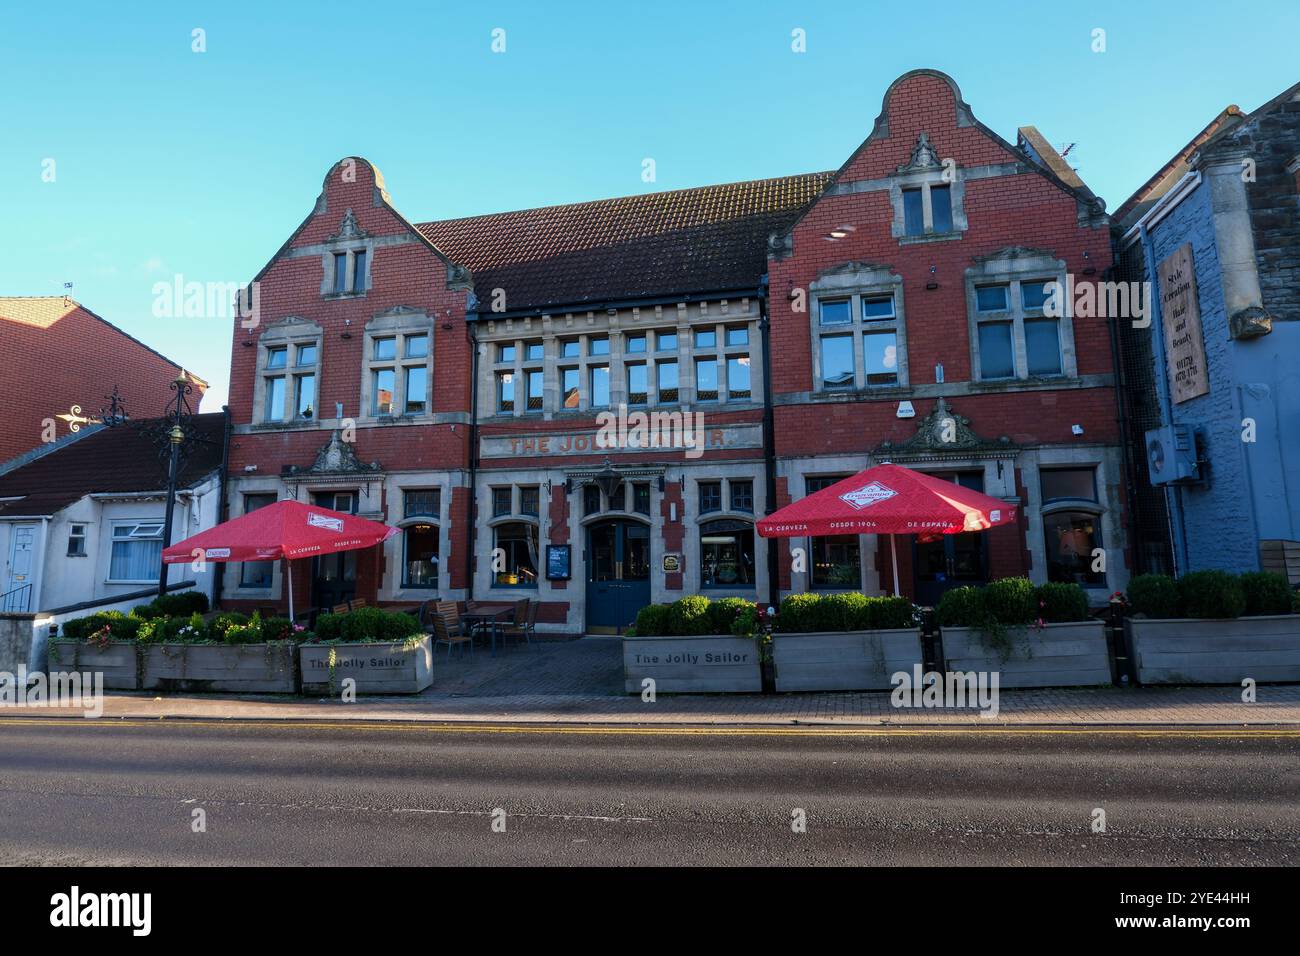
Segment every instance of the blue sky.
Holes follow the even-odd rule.
[[[1300,3],[1259,1],[1228,11],[1210,2],[1050,4],[988,2],[915,7],[905,23],[897,3],[435,3],[427,2],[15,3],[0,5],[0,218],[7,228],[0,258],[0,295],[60,294],[69,280],[80,302],[213,383],[205,410],[217,410],[227,391],[231,323],[221,319],[156,318],[153,287],[158,281],[243,282],[259,270],[311,208],[327,168],[344,155],[363,154],[383,171],[397,208],[416,221],[836,168],[868,134],[888,83],[910,68],[933,67],[953,75],[978,118],[1010,140],[1019,125],[1035,124],[1054,145],[1076,144],[1069,158],[1111,210],[1227,103],[1253,109],[1294,83]],[[807,52],[791,52],[791,31],[806,30]],[[191,52],[193,29],[206,31],[206,53]],[[645,157],[656,162],[657,182],[640,179]],[[495,28],[505,30],[505,53],[490,49]],[[1092,52],[1096,28],[1105,29],[1106,51]],[[55,180],[42,181],[52,157]]]

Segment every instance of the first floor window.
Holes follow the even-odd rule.
[[[527,411],[539,411],[543,410],[544,386],[544,372],[540,370],[530,370],[525,372],[527,387]]]
[[[86,524],[73,524],[70,528],[67,547],[67,556],[86,556]]]
[[[657,364],[657,400],[659,404],[672,404],[679,402],[678,365],[677,361],[664,361]]]
[[[744,522],[729,520],[721,520],[701,524],[701,586],[705,588],[751,588],[755,582],[754,535],[753,526]]]
[[[1048,578],[1052,582],[1076,583],[1087,586],[1105,586],[1105,572],[1093,571],[1095,550],[1102,547],[1098,516],[1091,513],[1072,511],[1058,511],[1043,516]]]
[[[869,331],[864,334],[863,340],[866,381],[867,386],[880,385],[898,385],[898,373],[897,336],[893,329],[878,331]]]
[[[403,587],[412,588],[438,588],[438,578],[439,531],[437,525],[421,524],[406,528],[404,532],[405,570]]]
[[[716,402],[719,396],[718,391],[718,362],[714,357],[705,359],[697,359],[695,364],[696,386],[696,399],[700,402]]]
[[[394,415],[395,370],[390,368],[374,370],[373,375],[372,406],[375,415],[382,416]]]
[[[1026,319],[1024,323],[1027,364],[1029,375],[1056,376],[1062,373],[1061,351],[1058,320],[1054,318]]]
[[[854,362],[852,338],[846,334],[835,336],[826,336],[821,339],[821,370],[824,389],[852,388],[854,384]]]
[[[628,380],[627,403],[631,406],[646,405],[648,400],[647,373],[647,366],[643,363],[629,364],[627,368]]]
[[[428,375],[427,366],[407,366],[404,371],[405,379],[405,410],[407,414],[421,414],[425,411],[427,402],[427,379]]]
[[[981,380],[1016,378],[1012,333],[1013,327],[1011,322],[981,322],[978,326],[980,370],[979,376]]]
[[[493,555],[494,581],[497,586],[514,586],[537,587],[538,543],[538,526],[522,522],[512,522],[497,526],[495,530],[495,550]]]
[[[561,370],[563,398],[563,408],[568,409],[577,409],[580,405],[580,381],[578,368],[567,368]]]
[[[157,580],[161,567],[162,539],[163,522],[159,521],[142,521],[116,525],[113,529],[109,580],[115,582],[148,582]]]
[[[268,421],[283,421],[285,416],[285,378],[281,376],[266,378],[266,404],[264,417]]]
[[[590,366],[590,406],[594,408],[608,407],[610,403],[610,388],[609,367],[605,365]]]
[[[746,356],[728,358],[727,384],[728,398],[741,400],[749,399],[751,395],[750,378],[750,358]]]
[[[295,376],[295,416],[304,419],[310,419],[314,417],[315,386],[316,382],[314,373]]]
[[[514,387],[514,372],[499,372],[496,377],[497,381],[497,411],[506,413],[513,412],[515,406]]]
[[[860,538],[856,535],[821,536],[810,539],[810,563],[813,589],[859,589],[861,582],[861,567]]]

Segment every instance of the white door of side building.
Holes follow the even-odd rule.
[[[36,532],[36,524],[21,524],[12,527],[8,552],[3,572],[0,576],[0,612],[25,612],[30,610],[32,592],[34,547]]]

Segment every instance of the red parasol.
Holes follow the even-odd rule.
[[[291,500],[282,500],[216,526],[168,547],[163,553],[163,563],[183,563],[191,561],[240,562],[299,558],[365,548],[379,543],[399,533],[399,529],[352,515],[320,507],[310,506]],[[293,615],[291,564],[288,584],[291,619]]]
[[[893,464],[882,464],[868,469],[788,505],[758,522],[758,532],[765,537],[793,537],[850,534],[889,534],[894,568],[894,594],[899,595],[894,534],[917,534],[924,537],[980,530],[1015,520],[1016,506],[948,481]]]

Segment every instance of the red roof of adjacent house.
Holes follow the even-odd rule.
[[[18,500],[0,500],[0,516],[51,515],[88,494],[164,491],[167,484],[167,466],[153,438],[145,430],[162,420],[134,420],[115,428],[90,426],[82,433],[0,476],[0,499],[14,498]],[[192,416],[192,434],[196,439],[182,465],[178,485],[181,489],[197,483],[221,466],[225,414],[211,413]]]
[[[471,269],[479,301],[489,305],[495,288],[505,290],[505,311],[668,297],[691,293],[755,289],[766,269],[768,235],[785,229],[817,198],[835,174],[824,172],[663,192],[417,224],[416,228],[450,259]]]

